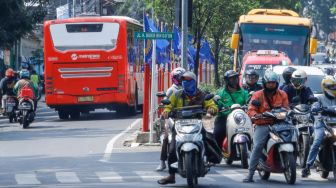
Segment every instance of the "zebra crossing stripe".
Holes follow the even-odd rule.
[[[143,180],[154,179],[162,178],[162,175],[157,172],[153,171],[134,171],[135,174]]]
[[[32,185],[41,184],[41,182],[36,178],[36,174],[15,174],[15,179],[17,183],[17,184],[24,185]]]
[[[118,173],[109,171],[104,171],[106,172],[95,172],[95,173],[102,183],[103,182],[107,183],[110,182],[122,182],[123,180],[123,179]]]
[[[56,176],[57,180],[61,183],[79,183],[80,181],[75,172],[56,172]]]

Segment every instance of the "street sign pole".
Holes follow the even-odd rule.
[[[182,57],[181,66],[185,69],[187,70],[188,64],[187,54],[188,44],[188,1],[186,0],[182,0],[182,52],[181,50]]]
[[[153,143],[153,129],[155,110],[155,98],[154,92],[156,91],[155,88],[155,77],[156,59],[156,41],[154,38],[153,43],[152,59],[151,72],[151,107],[150,124],[150,130],[149,143]]]

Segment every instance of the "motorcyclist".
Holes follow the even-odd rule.
[[[288,97],[289,101],[290,104],[294,103],[293,99],[296,97],[300,97],[298,98],[300,99],[298,103],[303,104],[308,104],[310,98],[314,97],[314,95],[310,87],[304,85],[307,81],[307,75],[305,71],[303,70],[297,70],[293,72],[293,73],[290,80],[291,84],[287,85],[281,90],[285,91]]]
[[[28,70],[24,69],[20,71],[20,80],[15,84],[14,89],[14,93],[16,93],[17,97],[19,97],[21,90],[25,87],[29,87],[34,93],[34,110],[36,110],[37,104],[36,95],[37,97],[38,91],[38,86],[34,84],[34,82],[30,80],[30,74]]]
[[[262,89],[262,87],[259,83],[258,85],[259,75],[256,70],[252,69],[248,69],[247,71],[246,69],[245,78],[246,83],[243,86],[243,87],[247,92],[248,90],[248,93],[257,91]]]
[[[310,168],[314,163],[319,151],[319,148],[324,138],[325,134],[325,125],[323,121],[322,122],[322,117],[329,114],[334,112],[323,111],[321,115],[317,118],[315,118],[314,127],[314,140],[309,152],[306,165],[304,169],[302,171],[302,177],[308,177],[310,174]],[[318,102],[313,103],[312,108],[312,112],[319,112],[322,107],[335,106],[336,104],[336,79],[331,76],[327,76],[322,80],[321,85],[323,92],[324,90],[324,95],[321,95],[317,96],[318,100]],[[334,115],[336,114],[331,114]]]
[[[15,96],[14,91],[14,86],[16,81],[14,76],[14,72],[13,69],[9,68],[8,68],[5,73],[5,77],[0,81],[0,87],[2,94],[2,113],[4,112],[5,106],[5,96]]]
[[[172,70],[170,74],[171,80],[173,84],[171,86],[166,92],[166,96],[169,100],[169,98],[171,95],[179,90],[183,89],[182,88],[181,83],[182,85],[182,75],[186,72],[184,68],[178,67],[173,70]],[[167,160],[168,144],[168,128],[169,126],[166,122],[165,124],[165,132],[164,137],[162,143],[161,153],[160,158],[160,163],[158,167],[156,169],[157,171],[161,171],[165,169],[166,168],[166,164],[165,161]]]
[[[220,146],[221,147],[226,135],[226,124],[227,118],[231,111],[230,109],[231,105],[236,104],[245,105],[249,99],[249,95],[247,91],[239,87],[239,74],[232,70],[230,70],[225,72],[224,77],[225,84],[224,88],[220,89],[217,94],[218,95],[220,96],[220,99],[216,102],[219,109],[226,108],[227,108],[227,110],[220,112],[216,118],[214,124],[214,136],[219,147]]]
[[[288,108],[288,98],[286,93],[278,88],[279,84],[279,78],[277,74],[271,70],[266,70],[265,74],[262,81],[264,89],[259,91],[255,92],[252,96],[250,104],[248,108],[248,114],[251,119],[255,125],[253,140],[254,144],[251,155],[249,165],[249,172],[247,176],[243,180],[243,182],[254,182],[253,177],[255,171],[259,162],[262,152],[262,150],[268,139],[269,135],[269,129],[268,125],[273,123],[273,120],[267,119],[259,119],[262,117],[262,113],[267,111],[271,111],[275,107],[280,107]],[[256,106],[251,103],[255,100],[260,101],[260,106]]]
[[[278,88],[281,90],[283,90],[284,87],[291,84],[290,80],[291,78],[292,73],[295,71],[296,71],[296,69],[292,67],[288,66],[290,67],[285,68],[282,74],[284,81],[283,85],[282,85]]]
[[[183,89],[172,94],[169,99],[172,103],[166,106],[162,115],[166,120],[168,117],[168,115],[171,110],[178,107],[197,105],[202,105],[207,111],[209,113],[213,115],[218,111],[217,107],[213,100],[204,100],[205,96],[205,93],[198,89],[197,86],[196,76],[193,72],[189,72],[184,73],[182,77],[182,87]],[[164,185],[165,184],[175,184],[175,177],[176,169],[171,167],[171,164],[175,163],[177,160],[175,145],[176,144],[175,139],[176,134],[173,129],[172,136],[172,140],[170,144],[169,152],[168,156],[168,160],[169,176],[163,178],[158,180],[158,184]]]

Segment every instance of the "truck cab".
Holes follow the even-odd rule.
[[[247,52],[243,59],[243,63],[241,68],[239,72],[240,74],[240,86],[244,85],[245,83],[245,71],[249,69],[254,69],[259,75],[259,81],[257,82],[261,83],[265,70],[274,66],[281,65],[285,66],[292,65],[292,63],[290,59],[287,55],[286,53],[274,50],[259,50],[255,51],[251,51]]]

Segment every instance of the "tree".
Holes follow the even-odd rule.
[[[208,27],[207,31],[207,35],[212,39],[213,49],[215,58],[215,62],[214,66],[215,70],[215,83],[216,87],[221,86],[219,73],[225,71],[222,69],[231,68],[232,61],[230,63],[230,58],[228,53],[224,54],[224,53],[220,54],[223,48],[229,49],[230,38],[233,30],[234,24],[239,18],[239,16],[246,13],[253,8],[257,7],[259,5],[255,1],[239,0],[228,0],[219,2],[219,11],[215,12],[213,17],[212,22]],[[220,62],[224,63],[221,65],[218,63]],[[219,70],[221,67],[222,71]]]
[[[21,38],[25,33],[32,31],[36,23],[42,22],[46,12],[44,6],[47,2],[47,0],[2,0],[0,3],[0,48],[9,47],[14,44],[14,42]]]

